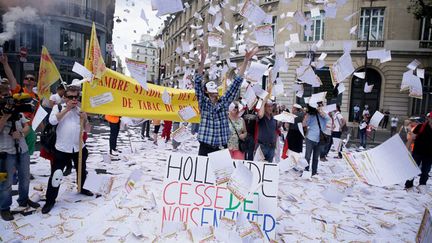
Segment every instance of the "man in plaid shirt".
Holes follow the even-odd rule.
[[[258,47],[253,48],[251,51],[247,51],[244,57],[244,61],[239,70],[238,76],[236,76],[233,83],[224,95],[219,98],[216,83],[213,81],[208,81],[202,86],[203,75],[204,71],[204,64],[206,57],[206,53],[202,44],[201,49],[201,60],[197,75],[195,77],[195,92],[198,100],[201,116],[201,121],[199,125],[198,140],[200,144],[198,155],[206,156],[210,153],[227,147],[228,138],[230,133],[228,119],[228,109],[229,105],[234,99],[240,88],[240,86],[243,80],[243,76],[247,66],[252,57],[258,52]]]

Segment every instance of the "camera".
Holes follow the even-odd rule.
[[[11,114],[10,121],[16,121],[20,119],[20,113],[23,112],[33,112],[34,110],[34,106],[32,103],[33,99],[29,96],[28,98],[26,95],[19,94],[17,94],[13,96],[7,96],[0,100],[0,113],[3,114]]]

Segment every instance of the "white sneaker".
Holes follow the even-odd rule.
[[[362,146],[359,147],[360,150],[363,150],[366,149]]]
[[[417,186],[418,193],[422,194],[426,194],[428,190],[428,189],[426,185],[421,185]]]

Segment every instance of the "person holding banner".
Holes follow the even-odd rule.
[[[49,118],[49,122],[53,125],[57,125],[56,131],[57,137],[55,145],[54,160],[54,164],[51,168],[51,174],[48,183],[46,195],[46,203],[42,209],[42,213],[45,214],[49,213],[53,207],[58,194],[60,185],[63,178],[63,170],[69,161],[73,161],[75,165],[75,169],[78,170],[80,130],[80,119],[84,119],[84,125],[86,133],[90,131],[90,125],[87,118],[87,113],[81,112],[78,105],[79,95],[79,89],[75,86],[69,86],[65,93],[65,101],[60,112],[58,107],[54,106]],[[81,187],[83,186],[86,178],[86,160],[88,156],[88,151],[84,143],[82,149],[83,154],[82,161],[81,182]],[[87,189],[81,188],[81,194],[88,196],[93,196],[93,193]]]
[[[425,122],[418,125],[414,128],[412,132],[409,132],[410,136],[409,137],[408,143],[414,143],[414,148],[412,154],[413,158],[417,164],[421,169],[421,173],[419,182],[419,186],[417,188],[420,193],[427,193],[427,188],[426,184],[428,180],[432,164],[432,151],[431,147],[432,135],[432,111],[426,115],[427,120]],[[405,189],[410,191],[413,187],[414,183],[414,179],[410,180],[407,180],[405,184]]]
[[[120,117],[118,116],[109,115],[105,115],[105,120],[107,120],[110,126],[109,148],[109,154],[112,156],[118,156],[118,152],[119,154],[121,152],[117,150],[117,139],[119,134],[120,128]]]
[[[236,76],[232,84],[223,96],[219,97],[216,83],[213,81],[207,81],[203,86],[202,82],[204,73],[204,65],[207,55],[203,45],[201,45],[201,58],[199,67],[195,79],[195,94],[198,101],[201,117],[198,135],[198,140],[200,144],[198,155],[207,156],[208,154],[222,149],[227,148],[228,139],[230,135],[228,117],[228,107],[234,99],[238,92],[243,81],[243,76],[250,60],[258,51],[258,47],[254,47],[251,51],[247,51],[244,57],[244,61],[239,70],[238,76]]]

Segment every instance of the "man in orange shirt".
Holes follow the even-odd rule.
[[[110,155],[117,156],[120,151],[118,150],[117,149],[117,139],[119,134],[120,128],[120,117],[118,116],[109,115],[105,115],[105,119],[109,122],[110,128],[110,136],[109,141]]]

